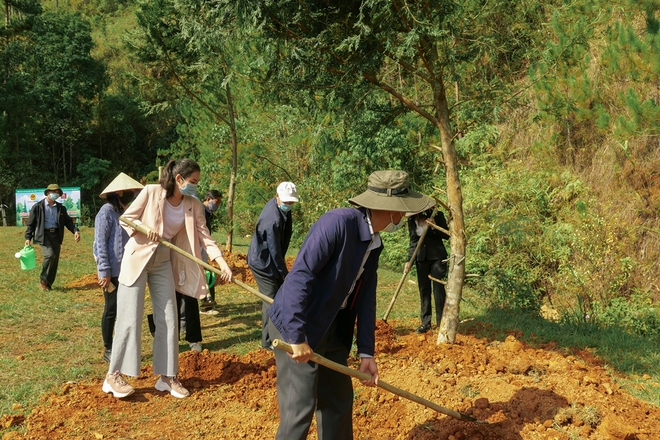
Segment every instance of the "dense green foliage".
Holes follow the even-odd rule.
[[[13,189],[58,184],[83,186],[83,209],[90,221],[98,208],[96,195],[119,170],[153,183],[159,166],[172,158],[193,157],[203,169],[200,194],[213,187],[227,193],[235,172],[234,233],[246,236],[280,180],[292,180],[298,185],[302,202],[294,208],[296,245],[302,241],[310,225],[326,210],[340,206],[363,187],[369,172],[381,168],[403,168],[410,173],[414,188],[446,199],[444,160],[436,147],[441,144],[436,127],[423,114],[435,115],[433,91],[419,61],[429,55],[413,50],[418,47],[438,48],[438,76],[444,80],[463,192],[467,242],[466,263],[470,287],[495,306],[538,312],[543,303],[559,309],[565,321],[620,326],[641,335],[660,333],[656,303],[660,296],[657,262],[660,255],[660,108],[657,85],[660,73],[660,4],[653,0],[546,2],[405,2],[377,0],[354,2],[248,0],[232,1],[160,0],[156,1],[100,0],[60,4],[4,0],[0,46],[0,202],[13,207]],[[404,265],[406,244],[405,232],[388,237],[381,264],[398,269]],[[409,100],[411,107],[394,98],[387,86]],[[232,162],[232,128],[236,137],[236,167]],[[217,217],[220,228],[229,228],[222,210]]]

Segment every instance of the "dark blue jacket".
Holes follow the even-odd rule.
[[[281,279],[287,276],[288,271],[285,260],[285,256],[288,249],[292,233],[292,219],[291,212],[284,213],[278,208],[277,201],[274,197],[265,206],[260,215],[248,250],[247,261],[250,268],[269,278]]]
[[[342,208],[328,211],[312,226],[297,256],[291,271],[280,288],[268,313],[271,321],[280,332],[287,343],[296,344],[307,342],[314,350],[336,317],[339,323],[338,330],[340,338],[349,348],[352,342],[354,326],[357,318],[357,343],[359,353],[373,355],[375,342],[376,294],[378,260],[383,246],[371,251],[362,274],[349,298],[345,309],[340,309],[360,269],[364,256],[371,241],[371,236],[364,208]]]

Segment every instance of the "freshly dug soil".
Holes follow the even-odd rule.
[[[621,389],[603,367],[603,362],[588,351],[580,351],[571,355],[564,354],[552,343],[539,348],[532,348],[519,341],[520,333],[512,333],[503,341],[484,340],[473,336],[479,325],[460,326],[455,345],[436,345],[436,333],[417,335],[412,330],[414,323],[383,322],[378,320],[376,349],[380,380],[449,409],[463,413],[488,424],[460,421],[379,388],[367,388],[354,379],[354,436],[356,440],[458,440],[583,439],[660,440],[660,408],[642,402]],[[205,350],[200,353],[190,351],[180,354],[179,379],[192,394],[180,400],[154,389],[155,380],[150,366],[143,368],[140,377],[128,379],[137,392],[125,399],[116,399],[101,390],[103,378],[85,382],[63,384],[60,389],[43,397],[41,403],[27,416],[18,413],[0,417],[0,429],[23,425],[25,434],[15,431],[6,432],[1,439],[177,439],[274,439],[278,424],[275,360],[272,352],[261,350],[241,356]],[[255,284],[243,254],[225,254],[236,279],[246,283]],[[98,288],[96,274],[91,274],[66,287],[93,290]],[[316,439],[316,428],[313,424],[308,439]],[[349,361],[351,368],[358,369],[359,359]],[[648,381],[645,386],[660,387]]]
[[[379,321],[377,336],[377,358],[381,380],[427,399],[439,405],[488,422],[483,424],[460,421],[378,388],[368,388],[355,381],[354,428],[356,439],[446,440],[487,439],[513,440],[524,439],[660,439],[660,409],[640,401],[620,389],[595,358],[585,353],[579,358],[559,353],[551,344],[542,348],[530,348],[511,335],[504,341],[491,341],[477,338],[470,334],[460,334],[455,345],[435,345],[435,334],[418,335],[393,323],[394,327]],[[278,423],[275,362],[272,352],[261,350],[241,356],[205,350],[201,353],[187,352],[180,354],[180,380],[192,393],[187,399],[177,399],[153,388],[156,381],[149,366],[144,368],[140,377],[128,380],[137,390],[131,397],[121,400],[101,392],[102,379],[85,382],[64,384],[58,391],[45,396],[29,416],[5,416],[0,422],[4,428],[14,424],[25,424],[25,435],[8,431],[3,439],[259,439],[274,438]],[[308,438],[317,439],[314,425]],[[357,368],[358,359],[351,359],[351,367]]]

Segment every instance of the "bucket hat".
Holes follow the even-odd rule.
[[[145,187],[140,183],[129,176],[122,172],[102,191],[102,193],[98,196],[102,198],[108,194],[113,192],[125,190],[130,190],[141,189]]]
[[[296,185],[291,182],[283,182],[278,185],[277,189],[277,193],[281,202],[299,202]]]
[[[51,191],[57,192],[61,197],[63,195],[63,191],[62,190],[58,184],[51,184],[45,189],[44,194],[45,195],[49,194],[47,193]]]
[[[434,203],[432,199],[425,195],[412,191],[409,187],[409,176],[405,171],[397,170],[384,170],[373,172],[369,177],[366,191],[359,195],[348,200],[352,204],[370,209],[387,211],[404,212],[408,215],[412,215],[422,211]]]

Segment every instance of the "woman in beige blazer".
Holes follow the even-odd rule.
[[[174,397],[183,398],[189,394],[176,377],[178,370],[178,322],[175,291],[191,296],[202,298],[206,296],[206,279],[200,266],[157,242],[160,237],[201,259],[201,246],[205,247],[210,259],[218,263],[223,273],[219,278],[226,282],[231,281],[232,273],[206,226],[203,204],[194,196],[200,176],[200,169],[197,163],[189,159],[168,162],[157,185],[147,185],[122,216],[151,230],[147,236],[121,224],[131,236],[124,250],[117,292],[117,317],[113,347],[109,370],[103,385],[103,391],[120,398],[132,394],[134,390],[124,379],[122,375],[139,376],[141,363],[141,332],[146,284],[149,285],[156,327],[153,344],[153,373],[161,376],[154,387],[158,390],[170,392]]]

